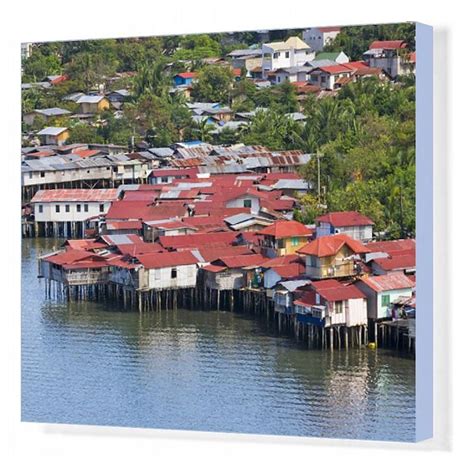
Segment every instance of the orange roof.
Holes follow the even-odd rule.
[[[312,235],[312,231],[300,222],[296,221],[290,221],[280,220],[260,230],[258,233],[262,235],[266,235],[273,236],[278,239],[279,238],[295,237],[308,236],[308,237]]]
[[[352,238],[344,234],[339,234],[335,235],[331,235],[320,237],[312,241],[298,250],[298,253],[320,257],[332,256],[338,253],[339,250],[345,245],[349,247],[354,253],[367,253],[371,251],[359,241]]]

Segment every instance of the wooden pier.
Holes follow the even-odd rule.
[[[284,314],[275,310],[274,303],[264,289],[253,289],[249,288],[228,290],[221,290],[211,289],[201,285],[194,287],[162,290],[152,289],[143,289],[137,290],[133,287],[103,281],[87,284],[82,283],[74,284],[45,279],[46,297],[66,301],[79,301],[86,300],[102,302],[115,302],[124,309],[144,312],[181,309],[198,310],[213,310],[252,314],[266,323],[268,328],[280,335],[294,338],[298,343],[310,349],[335,350],[365,347],[369,341],[367,326],[347,327],[343,325],[335,325],[327,327],[321,327],[304,320],[298,319],[296,313]]]

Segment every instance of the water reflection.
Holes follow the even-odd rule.
[[[133,426],[179,429],[398,440],[414,440],[414,361],[364,349],[329,353],[303,349],[288,338],[274,336],[263,321],[228,313],[181,310],[142,314],[120,311],[120,307],[109,307],[89,302],[63,304],[45,302],[42,284],[36,277],[36,253],[49,251],[53,241],[23,241],[22,370],[22,414],[24,420],[54,422]]]

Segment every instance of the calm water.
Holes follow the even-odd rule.
[[[415,362],[380,350],[375,352],[364,349],[333,353],[305,350],[292,340],[272,335],[262,322],[230,313],[181,310],[141,315],[93,303],[58,304],[44,300],[44,282],[37,278],[36,255],[50,250],[55,242],[44,240],[23,240],[22,361],[22,417],[24,421],[128,426],[176,429],[407,441],[415,439]]]

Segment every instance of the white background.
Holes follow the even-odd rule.
[[[2,213],[1,232],[2,312],[0,338],[2,345],[1,417],[0,454],[4,463],[29,462],[113,462],[117,463],[150,460],[162,462],[293,462],[398,462],[406,460],[431,463],[468,460],[472,427],[471,338],[474,305],[467,295],[472,286],[472,276],[468,271],[471,246],[473,163],[472,135],[473,130],[472,117],[473,100],[472,15],[461,2],[439,4],[400,0],[393,2],[354,0],[319,3],[298,1],[292,2],[235,0],[215,2],[205,0],[165,2],[123,1],[71,1],[2,2],[1,81],[1,199]],[[110,428],[20,424],[20,149],[20,41],[31,41],[170,34],[300,27],[315,25],[344,25],[407,21],[420,21],[434,26],[436,51],[435,67],[436,145],[435,172],[437,206],[435,239],[436,261],[436,364],[435,368],[436,422],[436,439],[415,445],[249,436]]]

